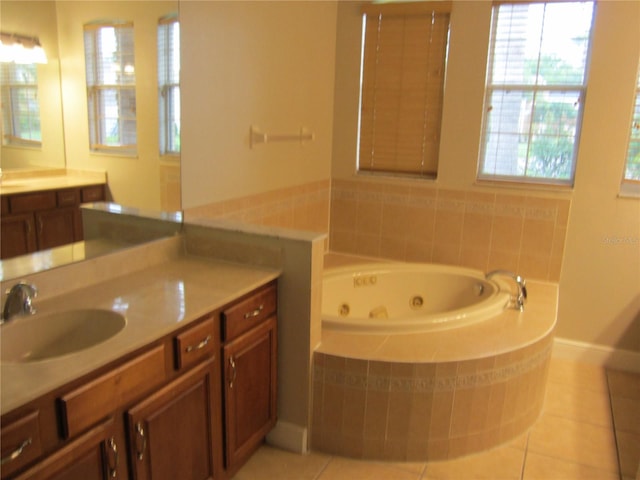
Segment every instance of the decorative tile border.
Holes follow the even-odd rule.
[[[327,385],[341,386],[359,389],[384,392],[408,392],[425,393],[451,391],[492,385],[501,382],[505,382],[520,376],[541,366],[550,358],[552,347],[550,342],[539,352],[525,359],[496,369],[473,373],[443,377],[434,376],[418,378],[373,375],[363,372],[348,372],[315,364],[314,369],[315,378]]]

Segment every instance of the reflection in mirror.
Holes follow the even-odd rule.
[[[49,180],[63,181],[79,174],[97,174],[106,180],[106,199],[129,208],[148,212],[179,211],[181,207],[180,174],[180,159],[179,30],[177,1],[39,1],[1,0],[0,5],[0,27],[2,31],[38,39],[47,54],[47,63],[34,66],[37,77],[37,102],[40,112],[40,142],[10,142],[3,129],[0,163],[0,193],[3,198],[3,218],[11,216],[5,213],[5,201],[8,195],[57,187],[50,185]],[[135,72],[135,102],[131,108],[136,117],[136,148],[134,153],[94,152],[90,147],[84,37],[84,27],[99,21],[128,22],[134,24]],[[168,29],[172,43],[161,47],[161,39]],[[162,137],[160,132],[169,132],[171,138]],[[99,254],[100,249],[92,249],[92,253]]]

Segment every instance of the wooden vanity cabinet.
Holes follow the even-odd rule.
[[[233,475],[259,446],[268,432],[275,426],[276,420],[277,362],[277,327],[276,312],[277,298],[276,285],[273,283],[223,311],[222,315],[223,337],[223,358],[225,449],[225,465],[228,475]]]
[[[214,467],[220,463],[219,454],[222,448],[219,426],[213,406],[220,403],[219,388],[216,388],[216,371],[219,367],[214,359],[210,359],[179,377],[174,381],[126,411],[130,462],[132,467],[133,478],[137,480],[173,480],[187,477],[193,480],[202,480],[218,478]]]
[[[81,203],[100,201],[105,200],[105,186],[100,184],[82,187],[24,193],[2,196],[2,216],[0,220],[1,232],[0,258],[5,259],[67,244],[83,240],[82,219],[80,207]]]
[[[29,439],[28,446],[1,466],[1,480],[94,480],[123,479],[146,480],[219,480],[231,477],[257,448],[276,421],[276,283],[272,282],[222,309],[205,316],[142,349],[2,416],[2,457],[5,461]]]
[[[116,439],[116,431],[113,418],[109,418],[78,437],[15,478],[17,480],[105,480],[111,478],[119,478],[119,473],[122,469],[120,463],[122,454],[118,446],[123,444]]]

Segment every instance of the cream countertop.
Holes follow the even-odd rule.
[[[0,405],[2,415],[21,405],[125,355],[226,304],[279,276],[281,272],[276,269],[243,265],[184,255],[130,274],[104,281],[95,285],[34,303],[41,313],[63,310],[94,308],[109,309],[123,313],[128,321],[126,327],[114,337],[92,348],[56,359],[29,363],[0,363],[1,383]]]

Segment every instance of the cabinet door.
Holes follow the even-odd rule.
[[[35,216],[37,228],[38,245],[39,249],[47,249],[75,242],[76,223],[77,219],[76,208],[72,207],[67,207],[48,211],[36,212]]]
[[[172,480],[184,478],[199,480],[219,478],[215,473],[221,460],[216,458],[217,451],[221,451],[220,414],[220,396],[218,367],[214,359],[210,359],[179,377],[127,412],[127,427],[129,439],[132,472],[136,480]]]
[[[231,470],[246,459],[262,441],[264,437],[276,423],[276,362],[277,352],[276,329],[276,317],[272,316],[263,323],[224,346],[225,406],[226,467]]]
[[[118,442],[114,434],[115,429],[113,420],[109,419],[71,442],[58,451],[52,454],[25,472],[14,478],[18,480],[99,480],[126,478],[126,470],[120,464],[120,455]]]
[[[36,234],[33,214],[17,214],[19,215],[3,216],[1,220],[0,242],[1,258],[9,258],[20,255],[28,254],[37,250]]]

